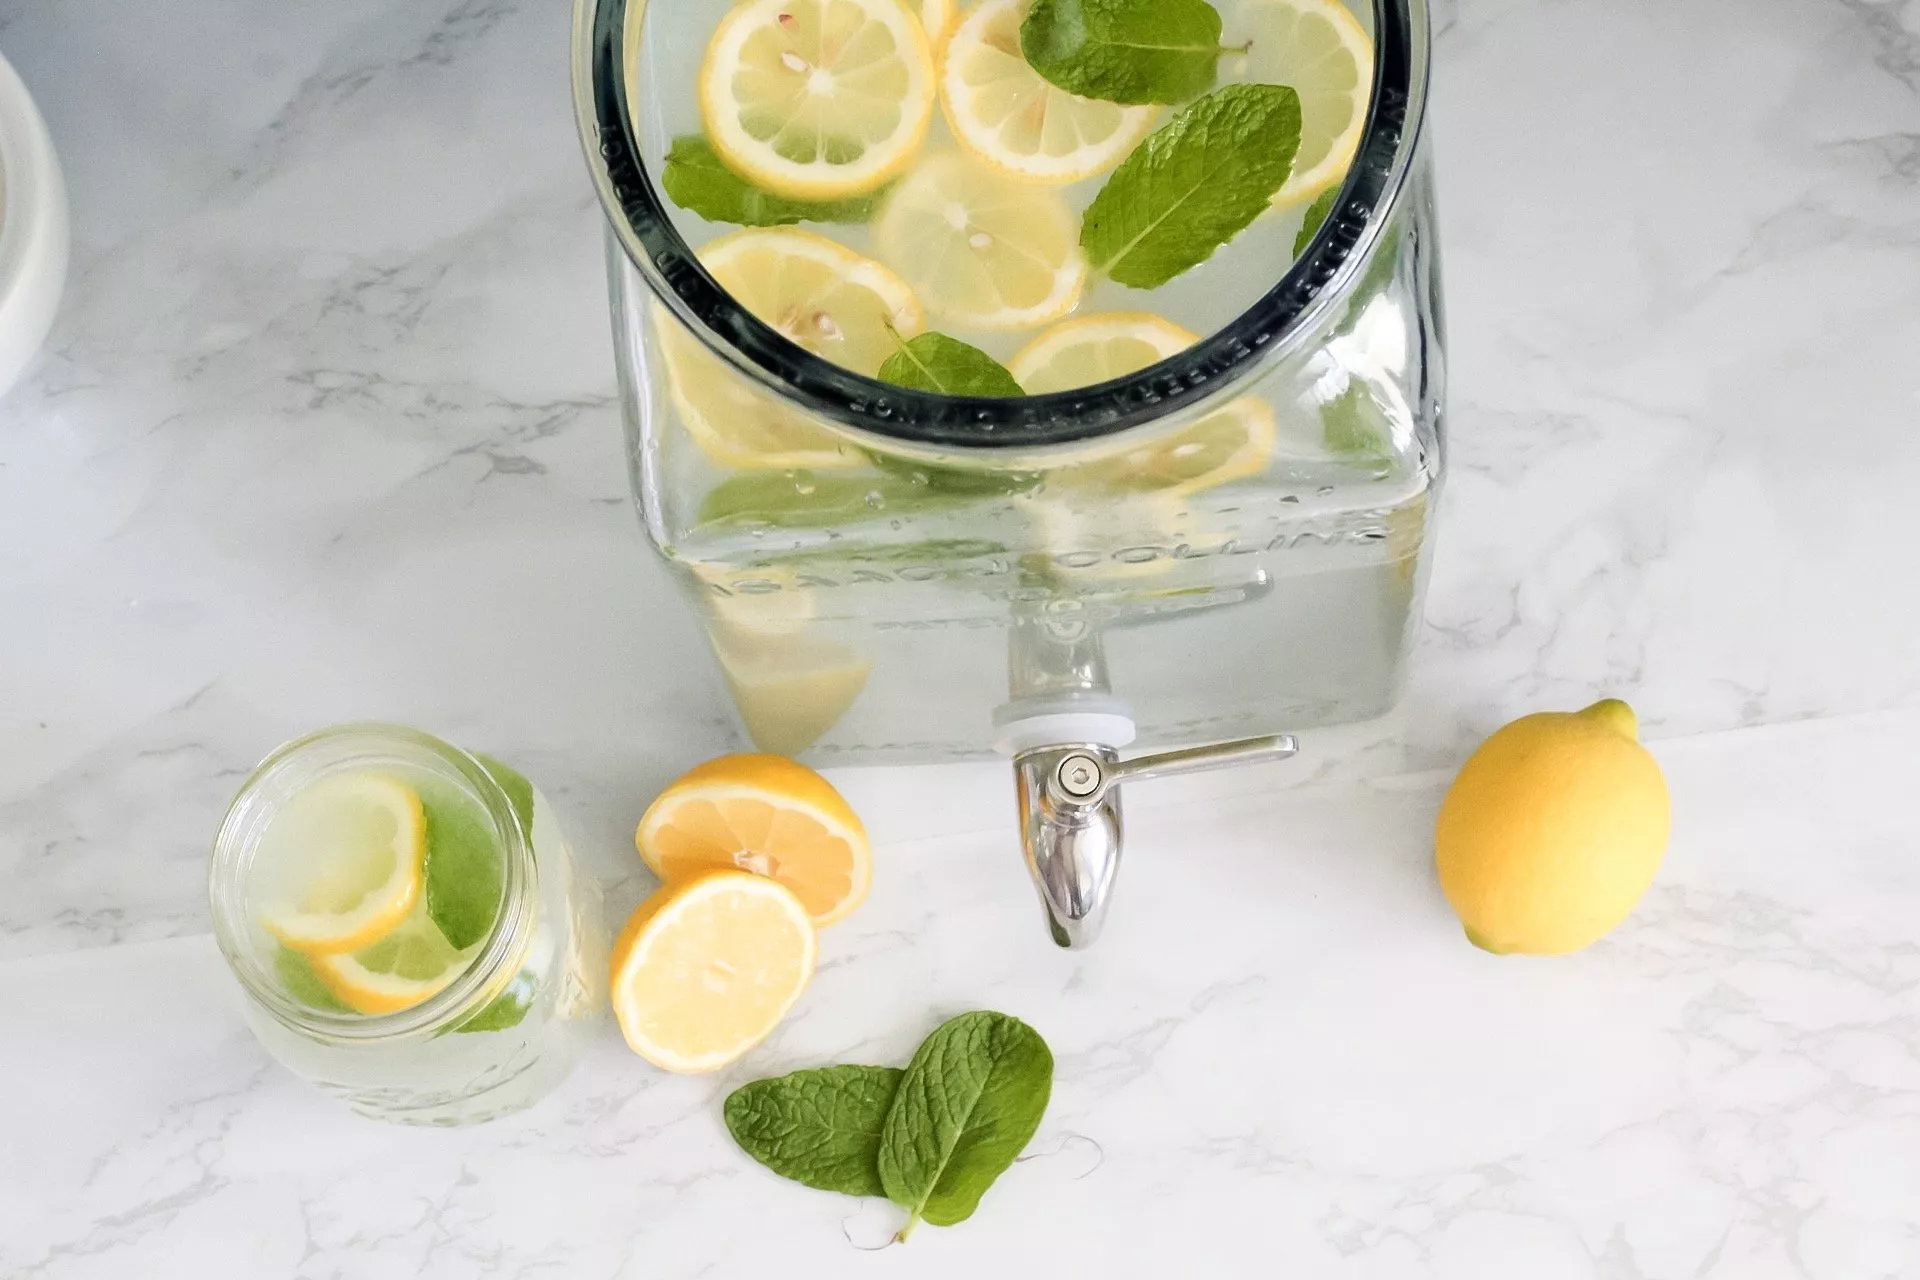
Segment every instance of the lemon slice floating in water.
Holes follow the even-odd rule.
[[[814,232],[785,227],[743,230],[713,241],[698,253],[702,264],[743,307],[798,345],[853,372],[872,375],[897,348],[894,334],[910,338],[924,329],[924,310],[909,285],[888,268]],[[688,433],[715,463],[742,469],[837,469],[863,465],[865,460],[841,435],[801,414],[721,361],[672,318],[656,309],[655,323],[664,351],[671,397]]]
[[[420,1004],[447,986],[466,966],[479,947],[460,950],[452,947],[422,904],[397,927],[369,947],[352,953],[309,957],[315,973],[336,998],[357,1012],[370,1015],[394,1013]]]
[[[1338,0],[1243,0],[1226,25],[1224,45],[1250,44],[1243,78],[1252,82],[1292,86],[1300,96],[1302,120],[1300,142],[1290,177],[1273,199],[1276,206],[1290,206],[1310,199],[1342,179],[1353,160],[1363,130],[1371,93],[1374,55],[1371,39],[1352,13]],[[1222,66],[1223,75],[1232,72],[1240,58],[1229,58]]]
[[[905,169],[924,140],[937,97],[931,46],[918,20],[897,0],[748,0],[727,14],[715,30],[699,73],[698,96],[707,135],[733,169],[779,195],[824,201],[874,190]]]
[[[1059,193],[1011,178],[957,151],[930,158],[900,182],[884,202],[873,227],[878,254],[903,274],[934,314],[956,324],[982,330],[1017,330],[1056,319],[1078,305],[1089,271],[1079,246],[1079,220]]]
[[[1077,96],[1046,81],[1027,61],[1020,44],[1020,29],[1032,0],[987,0],[963,20],[941,51],[940,94],[949,127],[964,148],[988,164],[1031,181],[1068,185],[1115,168],[1152,129],[1159,111],[1153,106],[1128,106]]]
[[[422,897],[427,826],[420,796],[404,783],[380,773],[358,772],[327,777],[299,791],[273,820],[264,835],[256,859],[260,924],[289,947],[312,954],[352,951],[379,939],[405,919]]]

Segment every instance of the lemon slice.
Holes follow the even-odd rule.
[[[918,10],[922,26],[932,46],[937,49],[951,24],[955,13],[953,0],[921,0]]]
[[[910,287],[889,269],[816,233],[791,228],[747,229],[711,242],[698,255],[716,281],[750,312],[802,347],[855,372],[872,376],[897,347],[893,333],[911,337],[924,329],[924,310]],[[807,417],[722,361],[660,308],[654,322],[663,347],[672,402],[689,434],[712,460],[724,466],[746,469],[836,469],[864,465],[865,459],[831,428]]]
[[[749,738],[759,750],[792,756],[803,752],[834,727],[859,698],[871,673],[871,662],[850,647],[810,635],[767,635],[715,627],[709,636]]]
[[[1120,454],[1056,474],[1055,482],[1097,488],[1108,492],[1150,494],[1166,498],[1184,497],[1262,472],[1274,454],[1278,423],[1265,400],[1247,395],[1185,429]]]
[[[1230,65],[1222,71],[1253,82],[1292,86],[1299,93],[1302,114],[1301,139],[1290,177],[1273,199],[1276,206],[1290,206],[1310,199],[1342,179],[1354,158],[1363,129],[1371,93],[1374,55],[1371,38],[1350,11],[1337,0],[1243,0],[1226,29],[1224,45],[1250,44],[1249,53],[1231,62],[1244,62],[1244,75]]]
[[[1028,343],[1010,360],[1009,371],[1029,394],[1040,395],[1076,389],[1126,377],[1181,352],[1199,341],[1198,335],[1157,315],[1140,312],[1117,312],[1080,316],[1055,326]]]
[[[1078,306],[1089,272],[1079,246],[1079,222],[1060,193],[1020,182],[961,153],[951,152],[930,158],[899,183],[884,202],[873,227],[879,255],[901,271],[935,314],[956,324],[983,330],[1016,330],[1056,319]]]
[[[310,956],[314,972],[337,999],[359,1013],[375,1015],[399,1012],[423,1002],[447,986],[466,966],[478,949],[456,950],[433,922],[423,902],[392,931],[369,946],[349,954]]]
[[[723,869],[661,888],[634,914],[613,946],[610,986],[614,1013],[631,1050],[668,1071],[687,1073],[714,1071],[738,1059],[766,1037],[795,1003],[811,977],[817,955],[817,935],[805,907],[792,892],[774,880],[743,871]]]
[[[871,877],[871,852],[863,825],[841,795],[822,775],[780,755],[741,754],[722,757],[698,766],[668,786],[650,806],[636,831],[636,845],[646,865],[666,882],[707,871],[733,868],[770,876],[792,890],[806,906],[815,925],[822,928],[845,917],[865,898]]]
[[[834,199],[877,189],[905,168],[925,138],[937,94],[930,43],[918,20],[896,0],[750,0],[729,12],[716,28],[699,72],[698,97],[707,135],[729,166],[778,194],[804,199]]]
[[[1093,488],[1112,493],[1181,497],[1263,471],[1274,452],[1278,425],[1266,401],[1248,395],[1188,427],[1142,445],[1057,469],[1049,475],[1049,484],[1071,488]],[[1009,371],[1032,395],[1064,391],[1125,377],[1181,352],[1198,341],[1197,335],[1172,322],[1148,313],[1106,313],[1073,318],[1038,336],[1010,360]]]
[[[1020,46],[1020,29],[1032,0],[987,0],[963,20],[944,47],[939,89],[946,118],[960,144],[985,162],[1029,180],[1057,184],[1076,182],[1114,168],[1150,133],[1158,112],[1154,106],[1126,106],[1077,96],[1051,84],[1029,65]]]
[[[274,818],[255,858],[260,925],[291,948],[312,954],[350,951],[366,946],[396,927],[423,897],[426,826],[422,801],[410,786],[384,774],[361,772],[328,777],[299,791]]]

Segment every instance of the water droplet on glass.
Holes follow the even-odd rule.
[[[865,501],[868,506],[876,510],[884,508],[885,504],[885,495],[877,489],[868,492],[865,496]]]

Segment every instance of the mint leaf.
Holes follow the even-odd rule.
[[[871,219],[882,192],[842,201],[812,202],[789,199],[758,188],[726,166],[710,143],[699,134],[676,138],[670,149],[661,174],[661,184],[673,202],[709,221],[758,227],[788,225],[805,221],[828,223],[864,223]]]
[[[912,1215],[898,1237],[904,1239],[920,1219],[941,1226],[962,1222],[974,1212],[983,1194],[1024,1148],[1036,1130],[1050,1096],[1054,1060],[1044,1041],[1031,1027],[1005,1014],[975,1011],[943,1023],[920,1047],[907,1069],[882,1131],[877,1160],[879,1179],[888,1197]]]
[[[277,947],[273,959],[275,972],[287,994],[301,1003],[318,1010],[333,1013],[352,1013],[351,1009],[335,997],[313,968],[310,961],[300,953],[282,945]]]
[[[1021,48],[1028,62],[1043,78],[1074,94],[1126,104],[1179,103],[1211,89],[1215,81],[1222,25],[1219,13],[1203,0],[1036,0],[1021,26]]]
[[[886,459],[887,475],[806,471],[737,473],[713,488],[702,502],[698,517],[700,525],[755,524],[794,529],[829,527],[951,508],[970,499],[1021,492],[1039,483],[1037,472],[975,472],[954,468],[929,468],[896,458]]]
[[[1338,198],[1340,187],[1336,184],[1320,194],[1307,208],[1301,227],[1296,235],[1293,246],[1293,256],[1297,259],[1303,254],[1329,215]]]
[[[1386,411],[1362,382],[1354,380],[1342,394],[1323,405],[1321,410],[1324,443],[1331,453],[1358,462],[1390,463],[1394,454],[1391,421]]]
[[[937,332],[926,332],[900,343],[900,349],[883,363],[876,376],[881,381],[917,390],[957,396],[1020,397],[1026,394],[1010,373],[987,353],[964,342]]]
[[[840,1066],[798,1072],[749,1084],[729,1095],[724,1105],[724,1120],[737,1143],[753,1158],[777,1174],[815,1188],[855,1196],[884,1196],[876,1164],[883,1125],[905,1072],[895,1067]]]
[[[471,1018],[453,1029],[457,1033],[480,1033],[509,1029],[520,1024],[532,1007],[536,994],[536,979],[530,971],[523,971],[515,975],[504,990]]]
[[[529,780],[512,768],[489,756],[474,753],[474,757],[493,780],[503,791],[527,841],[531,844],[533,823],[534,789]]]
[[[425,784],[419,789],[426,820],[426,854],[425,875],[428,915],[454,949],[463,950],[482,941],[491,929],[503,895],[503,861],[491,823],[472,799],[443,784]]]
[[[1081,243],[1090,261],[1119,283],[1144,290],[1158,287],[1203,261],[1262,214],[1289,175],[1300,138],[1300,101],[1293,88],[1239,83],[1225,87],[1192,105],[1152,135],[1112,174],[1085,214]]]

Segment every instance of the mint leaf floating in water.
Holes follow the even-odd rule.
[[[484,940],[492,927],[503,896],[502,854],[490,823],[474,801],[445,783],[428,783],[418,788],[426,818],[425,882],[428,914],[453,949],[462,951]]]
[[[883,364],[877,374],[879,380],[912,389],[949,395],[1011,398],[1024,396],[1024,391],[1008,371],[984,351],[938,332],[927,332],[900,342],[900,349]]]
[[[1299,258],[1310,244],[1329,215],[1340,194],[1340,186],[1336,184],[1320,194],[1308,207],[1304,215],[1302,225],[1296,235],[1292,251],[1295,259]]]
[[[1144,289],[1156,288],[1202,262],[1261,215],[1289,176],[1300,139],[1300,101],[1294,90],[1274,85],[1236,84],[1221,89],[1189,107],[1147,139],[1109,178],[1085,214],[1081,242],[1090,262],[1121,284]]]
[[[883,1125],[904,1072],[897,1068],[849,1065],[802,1071],[749,1084],[729,1095],[724,1105],[724,1119],[734,1139],[749,1155],[775,1173],[808,1186],[855,1196],[884,1196],[876,1164]]]
[[[495,759],[475,753],[474,757],[493,780],[506,794],[510,806],[527,840],[531,843],[534,805],[534,789],[530,781],[514,769]]]
[[[898,1236],[903,1241],[920,1220],[944,1227],[964,1220],[974,1212],[983,1194],[1026,1146],[1038,1126],[1050,1096],[1054,1060],[1045,1043],[1031,1027],[1007,1015],[975,1011],[944,1023],[920,1047],[906,1072],[885,1123],[878,1152],[878,1176],[889,1198],[911,1214]]]
[[[1047,81],[1080,96],[1126,104],[1179,103],[1210,90],[1215,83],[1222,25],[1219,13],[1204,0],[1036,0],[1021,26],[1021,48],[1029,64]]]
[[[707,139],[697,134],[677,138],[670,149],[661,174],[661,184],[672,201],[706,220],[758,227],[789,225],[802,222],[837,223],[863,223],[870,220],[882,192],[840,201],[812,202],[791,199],[760,189],[727,167]]]
[[[284,990],[294,999],[310,1007],[331,1013],[352,1013],[351,1009],[334,996],[304,955],[280,944],[276,948],[273,959],[274,968]]]

